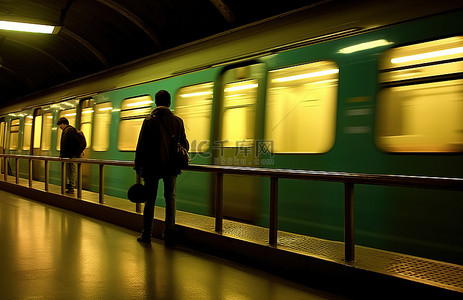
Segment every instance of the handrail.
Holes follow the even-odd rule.
[[[185,168],[186,171],[194,171],[209,172],[240,175],[245,175],[275,177],[287,179],[299,179],[360,184],[397,186],[436,189],[463,190],[463,178],[402,175],[372,174],[344,172],[284,169],[278,169],[212,165],[192,165]],[[70,159],[66,158],[62,159],[57,157],[30,155],[0,154],[0,157],[19,158],[23,159],[42,160],[65,162],[88,163],[92,164],[134,167],[134,161],[122,161],[97,159],[75,158]]]
[[[345,183],[345,261],[353,262],[355,258],[354,227],[354,184],[380,185],[419,188],[463,191],[463,178],[420,176],[373,174],[303,170],[277,169],[213,165],[190,165],[183,170],[190,171],[209,172],[217,174],[215,182],[215,210],[216,232],[222,232],[223,216],[222,212],[223,174],[262,176],[270,178],[270,211],[269,244],[274,247],[277,243],[278,195],[278,178],[336,182]],[[17,159],[29,159],[29,187],[32,187],[32,165],[31,160],[42,160],[46,161],[45,172],[48,173],[48,161],[57,161],[62,162],[62,191],[64,195],[65,175],[64,163],[73,162],[78,163],[78,198],[81,198],[81,163],[96,164],[100,166],[100,178],[99,183],[100,201],[103,205],[103,189],[104,183],[103,166],[107,165],[133,167],[134,161],[122,161],[80,158],[62,159],[55,157],[28,155],[0,154],[4,158],[4,167],[6,167],[6,158],[15,158],[18,167]],[[47,191],[49,174],[45,174],[45,186]],[[137,212],[141,212],[141,206],[137,205]],[[18,183],[18,172],[16,172],[16,183]],[[8,176],[5,171],[5,181]],[[137,175],[137,183],[140,179]]]

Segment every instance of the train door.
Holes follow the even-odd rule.
[[[87,145],[82,157],[86,158],[90,158],[90,149],[92,141],[92,125],[94,109],[93,105],[95,100],[91,99],[85,99],[81,100],[79,108],[80,112],[80,130],[83,132],[86,139]],[[91,164],[82,164],[82,185],[84,189],[90,189],[91,171]]]
[[[23,153],[28,154],[32,154],[31,149],[32,149],[31,145],[32,139],[33,119],[33,115],[29,115],[28,113],[25,113],[24,121],[24,125],[22,137],[23,141],[22,142],[22,149]]]
[[[213,144],[214,164],[232,166],[259,167],[258,141],[262,130],[260,123],[262,106],[260,102],[259,87],[263,85],[265,73],[263,64],[254,64],[228,69],[222,74],[219,95],[220,101],[217,125],[218,133]],[[228,218],[251,222],[256,222],[258,214],[261,182],[261,177],[235,175],[225,175],[223,179],[223,215]]]
[[[0,118],[0,153],[3,154],[5,153],[5,142],[6,126],[6,122],[4,117],[2,118]],[[4,166],[3,159],[0,159],[0,171],[3,175],[4,171]]]
[[[37,108],[34,112],[33,119],[33,128],[32,155],[41,155],[41,149],[42,127],[42,110]],[[39,180],[40,173],[40,169],[41,161],[37,160],[33,160],[32,162],[33,166],[33,180]]]
[[[34,155],[50,156],[51,146],[51,139],[53,123],[53,116],[52,112],[46,111],[42,111],[42,109],[39,109],[34,112],[34,136],[33,149]],[[43,161],[35,161],[33,167],[33,180],[39,180],[43,179],[44,174],[45,162]]]

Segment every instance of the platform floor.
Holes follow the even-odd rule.
[[[290,253],[299,253],[306,257],[332,262],[355,269],[363,270],[391,278],[398,278],[413,282],[457,292],[457,297],[463,294],[463,266],[416,257],[364,247],[356,246],[356,263],[348,263],[344,261],[344,246],[343,242],[330,241],[279,231],[277,248]],[[268,229],[236,222],[224,220],[223,231],[221,236],[242,241],[251,245],[268,245]],[[214,237],[214,218],[177,211],[177,224],[203,232],[209,233]],[[194,297],[189,299],[280,299],[277,291],[266,294],[249,294],[247,284],[234,286],[239,290],[243,290],[243,296],[213,292],[212,296]],[[55,208],[51,206],[44,205],[44,211],[56,210],[70,215],[68,217],[62,216],[61,219],[69,219],[73,216],[98,223],[105,224],[118,232],[124,232],[130,236],[127,241],[129,252],[133,250],[133,240],[138,233],[112,225]],[[124,199],[105,196],[105,205],[129,211],[135,212],[135,205]],[[295,293],[291,299],[316,299],[325,297],[336,300],[339,296],[311,289],[306,290],[306,286],[295,285],[305,293],[314,292],[314,295],[307,298],[309,294],[301,294],[301,298]],[[172,250],[163,249],[163,244],[158,241],[153,243],[151,250],[156,257],[158,252],[168,253]],[[87,191],[83,191],[83,202],[98,202],[98,195]],[[177,249],[185,254],[192,254],[213,261],[218,259],[194,252],[185,248]],[[155,219],[164,220],[163,208],[156,207]],[[164,295],[152,296],[147,298],[172,299],[183,299]],[[386,280],[383,285],[388,287],[392,294],[399,293],[400,289],[395,290],[394,286],[388,285]],[[33,182],[33,189],[43,190],[43,182]],[[61,188],[57,186],[50,185],[50,192],[59,194]],[[363,290],[364,286],[360,281],[357,286],[351,288],[355,290],[347,294],[355,294],[359,287]],[[74,241],[81,249],[78,255],[82,255],[82,248],[83,240]],[[26,187],[29,181],[19,178],[19,184]],[[96,239],[99,243],[107,238],[104,233]],[[200,280],[211,284],[215,281],[207,277]],[[147,249],[143,248],[143,252],[135,254],[137,257],[146,255]],[[266,283],[268,289],[273,290],[275,283]],[[238,269],[246,268],[241,265],[231,263]],[[68,221],[61,221],[61,226],[67,226]],[[14,177],[9,177],[7,182],[14,182]],[[85,245],[92,243],[84,237],[80,238],[86,240]],[[133,297],[142,297],[146,294],[137,294]],[[251,268],[258,274],[266,274]],[[41,203],[30,202],[35,205],[42,205]],[[217,261],[230,263],[227,260],[219,260]],[[98,249],[89,252],[99,253]],[[146,286],[138,282],[138,286]],[[294,285],[290,281],[285,281],[289,284]],[[83,230],[77,229],[77,234]],[[287,295],[293,295],[290,290]],[[0,200],[4,197],[0,193]],[[4,282],[0,282],[1,289]],[[132,266],[128,269],[138,268]],[[251,284],[249,290],[255,285]],[[99,228],[99,231],[107,230]],[[221,274],[229,272],[221,271]],[[1,223],[3,221],[3,210]],[[123,267],[119,265],[118,270]],[[203,267],[207,269],[214,267]],[[178,288],[173,284],[174,289]],[[4,244],[3,239],[0,244]],[[189,270],[187,274],[193,272]],[[282,278],[277,276],[272,278]],[[220,280],[220,284],[225,284]],[[2,239],[4,235],[2,231]],[[155,250],[159,248],[163,250]]]
[[[136,242],[137,233],[108,223],[0,191],[0,299],[7,299],[347,299],[322,291],[316,290],[252,268],[180,247],[166,248],[161,241],[154,239],[151,245]]]

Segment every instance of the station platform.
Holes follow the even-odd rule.
[[[0,280],[0,299],[288,299],[345,299],[333,294],[311,288],[271,274],[227,260],[221,259],[182,247],[166,248],[161,240],[153,239],[151,245],[136,242],[137,233],[109,223],[0,191],[0,261],[1,265]]]
[[[345,262],[344,257],[344,246],[342,242],[330,241],[279,231],[277,247],[268,246],[268,229],[224,219],[222,234],[214,231],[214,218],[177,211],[176,244],[175,248],[166,248],[160,239],[164,216],[163,208],[156,207],[153,243],[149,246],[135,242],[141,226],[142,216],[128,200],[105,196],[105,204],[98,203],[98,194],[83,191],[83,200],[71,195],[61,195],[59,186],[50,185],[48,193],[43,190],[43,182],[33,182],[31,189],[27,180],[20,179],[17,186],[13,177],[0,181],[0,240],[0,260],[2,267],[0,278],[1,299],[41,298],[66,299],[259,299],[385,299],[423,296],[427,299],[463,299],[463,266],[369,248],[356,246],[356,262]]]

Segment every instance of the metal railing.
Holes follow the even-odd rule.
[[[207,172],[216,174],[214,182],[215,197],[215,231],[221,233],[223,228],[223,175],[227,174],[270,177],[270,204],[269,243],[272,247],[277,245],[278,225],[278,179],[311,180],[343,183],[345,187],[345,204],[344,227],[345,260],[352,263],[355,259],[354,224],[354,184],[358,184],[436,189],[463,191],[463,178],[434,177],[422,176],[367,174],[356,173],[277,169],[209,165],[208,165],[191,165],[184,169],[190,171]],[[49,161],[56,161],[61,162],[61,193],[64,194],[65,186],[65,162],[77,162],[78,176],[77,198],[82,198],[82,163],[99,165],[99,202],[104,204],[104,165],[134,167],[133,161],[121,161],[90,159],[62,159],[55,157],[24,155],[0,154],[3,159],[3,166],[6,167],[8,158],[14,158],[17,171],[19,166],[19,159],[29,159],[29,187],[32,187],[32,160],[45,160],[45,191],[48,192],[49,170]],[[16,172],[16,183],[19,184],[19,172]],[[141,212],[141,205],[137,203],[137,212]],[[4,168],[4,180],[7,181],[7,172]],[[138,183],[141,178],[137,177]]]

